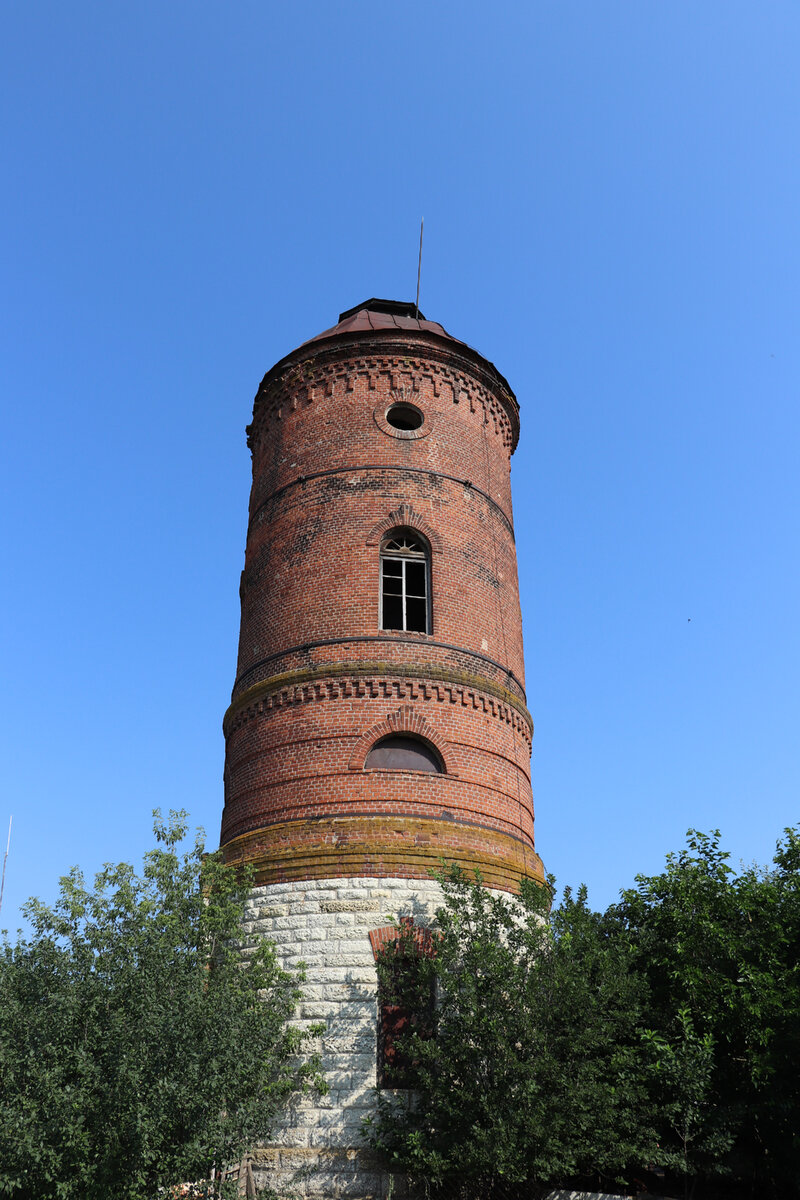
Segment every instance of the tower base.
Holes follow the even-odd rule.
[[[319,1200],[403,1200],[409,1194],[404,1177],[389,1176],[366,1146],[361,1135],[363,1119],[374,1111],[377,1076],[377,971],[369,933],[383,928],[402,917],[412,917],[416,925],[430,925],[443,900],[441,887],[433,881],[373,877],[324,879],[273,884],[255,888],[248,903],[244,928],[245,946],[266,937],[276,944],[279,964],[286,969],[305,964],[306,978],[296,1023],[303,1027],[324,1021],[327,1027],[318,1044],[330,1092],[324,1097],[301,1098],[292,1105],[264,1145],[253,1148],[253,1169],[257,1187],[272,1186],[278,1193]]]

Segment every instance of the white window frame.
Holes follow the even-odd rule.
[[[422,547],[421,551],[404,554],[396,551],[381,549],[380,558],[379,597],[379,609],[380,629],[384,632],[412,632],[430,635],[432,627],[430,555],[426,544],[418,534],[403,535],[402,531],[396,531],[384,538],[382,546],[406,536]],[[408,594],[406,582],[406,563],[424,563],[425,599],[425,619],[426,627],[424,631],[409,629],[407,622],[407,604]],[[402,629],[386,629],[384,622],[384,562],[390,561],[402,563],[401,580]],[[411,597],[418,599],[423,597]]]

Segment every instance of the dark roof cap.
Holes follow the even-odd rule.
[[[462,345],[466,344],[450,335],[439,323],[426,320],[413,303],[383,299],[371,298],[340,314],[338,324],[308,340],[303,345],[320,340],[345,334],[382,330],[416,331],[431,333]]]
[[[424,320],[424,316],[413,303],[407,302],[375,298],[373,297],[344,312],[339,314],[339,323],[363,310],[383,313],[389,315],[417,317]]]

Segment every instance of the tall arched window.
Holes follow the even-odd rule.
[[[381,546],[381,628],[385,630],[397,630],[430,633],[430,560],[428,548],[421,536],[412,531],[396,530],[385,537]]]

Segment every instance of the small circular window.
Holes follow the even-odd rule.
[[[398,397],[393,391],[388,398],[384,398],[373,410],[373,419],[382,433],[401,440],[413,441],[427,436],[431,432],[436,414],[408,401],[402,391]]]
[[[386,420],[394,429],[405,431],[412,431],[420,428],[423,423],[423,414],[416,407],[406,403],[399,403],[389,408],[386,414]]]

